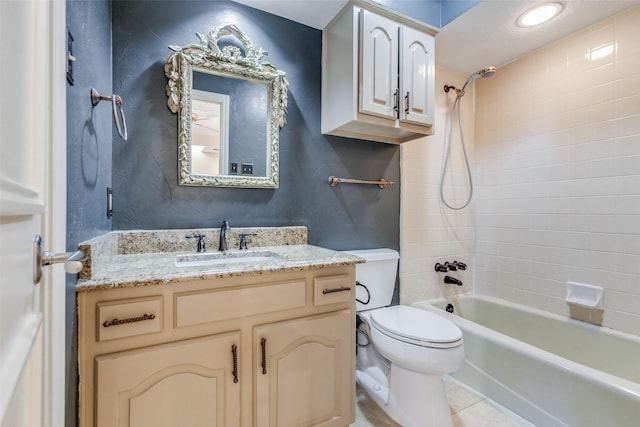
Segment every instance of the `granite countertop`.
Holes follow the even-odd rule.
[[[251,275],[353,265],[365,262],[362,258],[344,253],[305,244],[281,246],[265,246],[253,249],[262,253],[266,251],[276,254],[273,258],[265,261],[182,267],[176,266],[176,255],[194,252],[173,252],[116,254],[100,257],[91,268],[92,273],[90,278],[79,280],[76,287],[78,292],[102,289],[132,287],[209,279]],[[232,249],[229,253],[240,252]],[[251,249],[244,253],[252,253]]]

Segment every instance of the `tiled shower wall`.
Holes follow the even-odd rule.
[[[449,133],[452,106],[456,96],[454,92],[445,93],[443,89],[445,84],[461,88],[468,76],[436,66],[436,127],[434,135],[405,143],[401,147],[401,166],[402,182],[401,197],[400,304],[406,304],[437,297],[472,291],[473,241],[473,201],[468,208],[457,211],[444,208],[439,197],[440,178],[446,137]],[[469,189],[456,115],[451,147],[451,159],[445,175],[444,193],[448,203],[455,207],[463,205],[466,200]],[[473,168],[474,110],[473,90],[468,90],[466,95],[462,98],[461,109],[463,128],[469,159]],[[435,263],[455,260],[469,264],[469,269],[450,274],[463,281],[463,287],[443,283],[444,274],[434,272]]]
[[[567,280],[600,286],[605,289],[604,312],[587,313],[574,310],[573,314],[596,323],[640,335],[640,7],[636,7],[527,55],[499,69],[494,77],[477,82],[475,135],[477,195],[475,201],[475,291],[565,315],[569,315],[569,306],[564,302]]]

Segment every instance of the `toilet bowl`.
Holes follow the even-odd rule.
[[[406,306],[390,306],[397,270],[398,252],[388,249],[348,251],[365,259],[368,263],[356,265],[356,275],[358,291],[357,314],[358,318],[356,379],[369,396],[393,419],[405,427],[452,427],[452,421],[442,378],[443,374],[453,372],[461,367],[464,360],[464,349],[461,330],[454,324],[438,314]]]

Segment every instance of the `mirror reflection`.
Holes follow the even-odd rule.
[[[266,176],[268,98],[266,83],[227,77],[215,74],[193,71],[193,93],[208,94],[217,94],[227,97],[230,101],[230,113],[232,120],[226,124],[230,142],[222,151],[227,155],[228,163],[220,168],[222,174],[252,175],[262,177]],[[253,165],[251,171],[243,170],[242,165]],[[231,165],[239,165],[235,171]],[[194,169],[193,173],[200,173]]]
[[[213,175],[228,174],[229,131],[229,107],[230,97],[227,95],[197,90],[192,91],[192,112],[191,116],[192,130],[191,154],[192,158],[192,172],[196,174]]]
[[[216,186],[246,188],[278,188],[279,130],[285,123],[288,83],[283,72],[261,58],[267,53],[260,49],[256,50],[244,32],[231,23],[215,28],[206,36],[197,33],[201,43],[182,47],[170,46],[174,53],[169,56],[165,70],[168,80],[167,88],[168,105],[172,112],[178,113],[178,176],[180,185]],[[231,44],[228,36],[236,38]],[[224,43],[217,44],[224,37]]]

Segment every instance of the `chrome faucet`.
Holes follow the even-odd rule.
[[[220,251],[227,251],[226,231],[230,230],[230,226],[228,220],[223,220],[221,225],[220,232],[219,246],[218,249]]]

